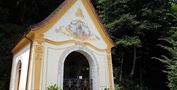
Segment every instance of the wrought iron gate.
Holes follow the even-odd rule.
[[[65,79],[64,82],[63,86],[63,90],[92,90],[92,80],[90,79]]]

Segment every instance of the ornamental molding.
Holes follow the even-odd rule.
[[[61,33],[65,35],[66,36],[71,37],[76,40],[85,41],[89,41],[100,40],[100,37],[99,37],[91,31],[87,24],[83,21],[81,20],[74,20],[70,22],[71,23],[65,26],[61,26],[55,30],[57,34],[58,33]]]

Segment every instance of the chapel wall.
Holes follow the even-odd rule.
[[[15,90],[16,86],[15,87],[16,83],[17,69],[18,66],[17,66],[20,61],[21,63],[21,72],[19,85],[19,89],[24,90],[25,90],[26,85],[27,71],[29,58],[30,46],[29,44],[13,56],[13,60],[11,74],[11,78],[10,83],[11,81],[10,86],[10,90]]]
[[[107,62],[106,51],[101,51],[103,52],[97,51],[89,47],[80,45],[78,44],[73,43],[69,44],[59,45],[54,45],[47,43],[45,43],[44,58],[43,62],[42,62],[41,79],[41,83],[40,88],[41,86],[41,90],[45,90],[48,86],[56,84],[62,87],[63,83],[63,76],[62,71],[64,71],[64,68],[63,70],[62,66],[64,62],[61,60],[64,58],[64,54],[67,54],[67,50],[69,50],[69,48],[75,50],[73,49],[80,48],[82,51],[82,49],[86,49],[90,51],[95,58],[94,59],[96,63],[97,72],[91,72],[94,73],[98,73],[98,76],[97,76],[93,79],[98,81],[96,81],[98,84],[94,86],[100,89],[97,90],[105,89],[104,88],[108,87],[109,83],[109,79],[108,72],[109,74],[107,67],[108,69]],[[77,48],[72,48],[72,47],[76,47]],[[91,64],[90,67],[92,67]]]

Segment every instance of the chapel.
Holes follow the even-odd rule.
[[[48,87],[52,85],[56,85],[63,90],[106,90],[104,89],[114,90],[113,71],[111,53],[111,48],[114,47],[114,44],[100,21],[92,4],[90,0],[65,0],[55,11],[44,20],[37,24],[30,26],[25,34],[16,44],[12,50],[13,55],[13,59],[10,84],[9,90],[48,90]]]

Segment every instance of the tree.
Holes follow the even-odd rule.
[[[166,64],[166,69],[168,69],[163,72],[167,73],[168,77],[168,86],[170,89],[171,90],[177,90],[177,4],[173,3],[171,3],[171,13],[167,13],[167,15],[170,15],[173,19],[174,17],[173,21],[174,21],[173,25],[175,26],[172,26],[170,31],[169,32],[169,36],[165,38],[161,39],[167,42],[168,43],[170,44],[168,45],[161,45],[163,48],[169,52],[170,52],[170,55],[168,56],[161,56],[164,57],[160,59],[158,58],[160,61]]]
[[[41,21],[51,13],[60,3],[64,1],[65,0],[51,0],[53,1],[45,0],[41,1],[43,2],[36,0],[0,0],[0,41],[0,82],[0,90],[9,90],[10,77],[11,73],[12,59],[12,53],[10,52],[12,48],[16,43],[19,38],[21,38],[25,31],[28,26]]]
[[[91,0],[96,8],[97,11],[100,17],[111,36],[114,41],[117,45],[113,50],[113,63],[114,67],[115,83],[121,84],[122,88],[126,90],[133,89],[137,90],[141,89],[145,90],[141,87],[146,87],[152,90],[165,90],[169,89],[165,87],[166,78],[165,74],[161,72],[162,68],[163,70],[165,65],[151,57],[159,57],[164,54],[167,57],[170,53],[171,57],[169,57],[170,61],[174,59],[169,50],[165,50],[157,45],[170,46],[172,52],[175,46],[175,45],[166,42],[171,40],[165,41],[160,39],[167,37],[175,37],[176,34],[171,34],[175,32],[176,24],[175,14],[171,7],[170,2],[174,1],[176,0],[113,0]],[[0,3],[0,47],[0,82],[0,90],[8,90],[9,84],[11,64],[12,56],[10,52],[10,47],[13,46],[18,38],[22,36],[24,32],[26,27],[33,24],[41,21],[51,13],[63,0],[51,0],[53,1],[45,0],[41,1],[35,0],[1,0]],[[168,72],[173,71],[170,68]],[[175,38],[172,39],[176,43]]]
[[[152,79],[148,81],[143,79],[150,78],[157,78],[161,79],[157,76],[158,77],[148,77],[152,74],[149,71],[156,69],[159,72],[156,74],[162,74],[161,69],[163,69],[164,65],[156,60],[155,60],[151,57],[157,56],[157,57],[164,53],[168,55],[168,52],[164,52],[163,49],[155,45],[159,44],[164,43],[159,40],[159,38],[165,37],[170,29],[172,20],[166,13],[168,13],[169,9],[169,2],[171,1],[165,0],[99,0],[94,2],[96,2],[96,4],[99,16],[103,22],[110,34],[113,40],[116,42],[117,46],[113,51],[114,51],[113,59],[114,71],[115,75],[119,75],[114,77],[116,78],[115,83],[120,83],[123,88],[127,90],[132,88],[137,89],[137,87],[143,88],[140,87],[147,87],[153,90],[154,89],[162,89],[166,88],[160,86],[165,86],[165,80],[163,81],[164,85],[157,85],[156,81]],[[165,77],[165,73],[164,76],[162,77]]]

